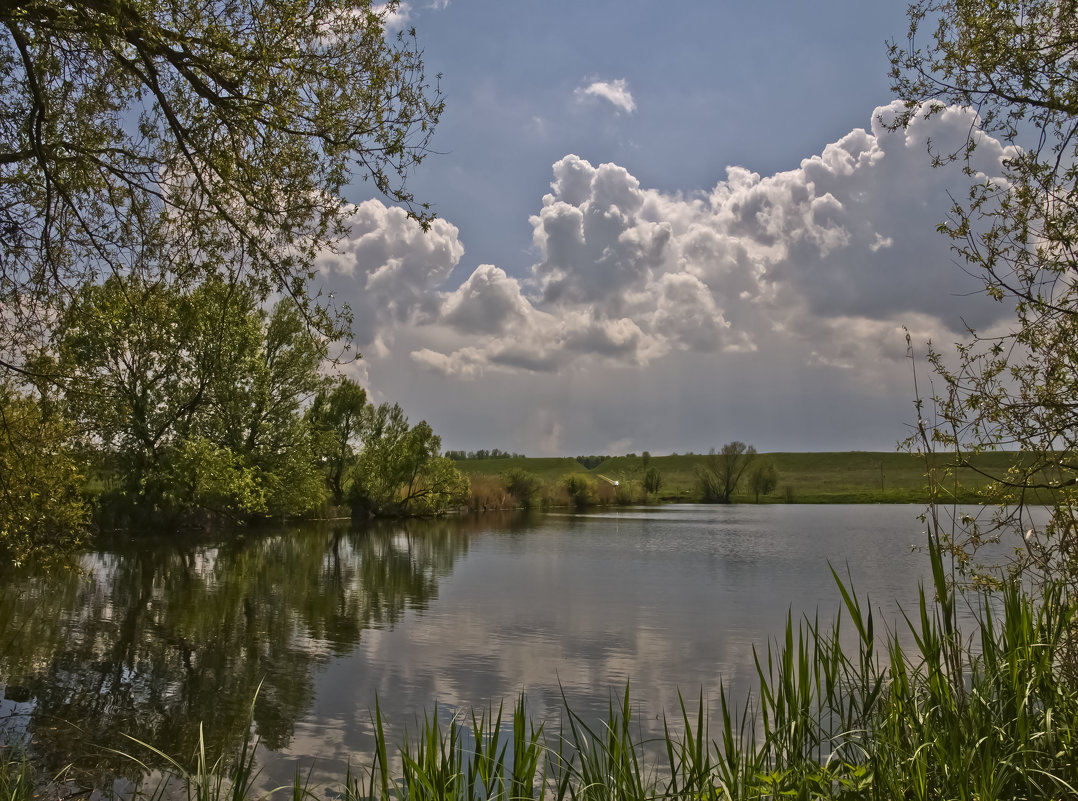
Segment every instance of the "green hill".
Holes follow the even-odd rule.
[[[905,453],[852,451],[799,453],[781,452],[761,454],[756,458],[771,460],[778,472],[778,485],[774,492],[760,501],[774,502],[827,503],[922,502],[927,500],[926,462],[922,457]],[[468,475],[498,476],[512,468],[524,470],[547,482],[556,482],[569,473],[584,474],[630,484],[642,481],[645,471],[645,459],[638,455],[609,457],[590,471],[573,458],[519,458],[462,460],[455,463]],[[658,496],[665,501],[694,500],[697,495],[696,471],[708,458],[699,454],[651,456],[647,464],[661,471],[664,480]],[[977,493],[989,480],[972,468],[958,470],[957,498],[962,501],[977,502]],[[1018,460],[1016,453],[993,453],[977,456],[975,466],[990,474],[999,475]],[[744,502],[752,501],[746,483],[733,500]],[[948,459],[938,455],[935,462],[942,474]],[[953,488],[953,474],[947,486]]]
[[[524,457],[511,457],[509,458],[477,459],[462,459],[454,462],[459,469],[467,475],[475,475],[498,476],[512,469],[522,469],[545,481],[557,481],[563,476],[572,473],[586,474],[590,471],[574,459],[569,457],[536,458]]]

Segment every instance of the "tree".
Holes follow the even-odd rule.
[[[717,454],[713,447],[705,459],[705,463],[696,467],[697,480],[704,502],[715,503],[729,503],[742,477],[754,460],[756,453],[755,448],[739,441],[734,441],[724,445]]]
[[[331,318],[319,316],[305,293],[314,258],[341,236],[350,207],[340,199],[351,181],[362,178],[427,224],[427,206],[417,203],[405,184],[409,171],[421,162],[443,106],[439,91],[428,84],[413,29],[394,36],[385,28],[397,0],[244,0],[206,3],[189,0],[10,0],[0,4],[0,308],[0,348],[6,367],[20,369],[18,353],[41,342],[70,293],[108,274],[192,280],[215,274],[290,295],[311,318],[331,328]]]
[[[777,472],[774,464],[769,461],[757,461],[749,473],[749,487],[754,494],[757,505],[761,494],[767,495],[774,491],[777,485]]]
[[[267,514],[288,515],[307,511],[324,501],[324,478],[319,461],[319,438],[302,411],[327,381],[319,370],[327,358],[327,343],[309,330],[296,304],[287,298],[278,301],[268,313],[257,307],[248,311],[245,327],[255,333],[251,346],[212,377],[207,412],[198,418],[198,433],[220,448],[227,449],[242,459],[244,464],[257,470],[265,492]]]
[[[501,475],[507,492],[511,495],[520,507],[529,508],[533,505],[542,484],[535,475],[520,468],[512,468]]]
[[[643,486],[645,493],[652,495],[658,493],[663,483],[662,475],[657,467],[651,466],[646,469],[643,481]]]
[[[304,421],[301,409],[325,382],[319,371],[326,354],[326,344],[308,330],[296,306],[288,298],[278,302],[268,314],[259,307],[253,294],[214,278],[189,290],[114,275],[101,284],[85,286],[69,306],[56,335],[55,348],[67,407],[93,447],[106,452],[128,502],[147,510],[185,510],[199,507],[236,514],[294,514],[321,502],[323,481],[317,460],[315,431]]]
[[[575,510],[581,511],[598,502],[598,497],[594,481],[589,476],[570,474],[562,478],[562,484],[567,494],[570,503]]]
[[[411,514],[430,515],[442,514],[449,510],[456,509],[466,504],[470,491],[470,481],[456,466],[452,460],[443,456],[436,456],[427,462],[419,473],[416,480],[407,490],[407,499],[403,507]]]
[[[354,459],[362,432],[363,415],[366,404],[366,391],[351,379],[343,378],[330,389],[322,389],[315,397],[307,413],[307,417],[316,430],[323,434],[322,448],[326,462],[327,482],[332,493],[334,503],[338,505],[344,501],[344,478]]]
[[[83,477],[70,446],[71,424],[35,400],[20,393],[8,383],[0,380],[0,569],[31,559],[46,560],[59,558],[78,546],[87,521],[87,507],[81,496]]]
[[[215,376],[234,376],[234,365],[254,346],[257,335],[249,316],[254,302],[248,293],[234,293],[219,282],[211,282],[189,292],[176,291],[162,283],[112,276],[103,283],[84,286],[72,300],[59,324],[54,342],[65,400],[71,416],[96,445],[115,457],[114,463],[129,494],[152,497],[161,490],[153,477],[159,477],[167,453],[179,440],[192,433],[196,416],[207,408]]]
[[[1011,333],[1000,336],[972,331],[955,356],[931,350],[930,361],[945,390],[936,397],[938,426],[920,422],[912,440],[923,450],[952,449],[958,465],[970,466],[969,456],[981,450],[1019,449],[1024,457],[1010,472],[990,476],[1002,507],[996,522],[1029,533],[1018,568],[1037,568],[1045,576],[1066,577],[1072,592],[1078,590],[1078,404],[1078,251],[1078,5],[1057,0],[922,0],[909,8],[910,27],[906,45],[891,44],[893,86],[907,109],[893,124],[906,125],[918,114],[932,116],[950,104],[971,107],[978,113],[963,145],[952,152],[930,151],[936,165],[954,164],[974,177],[973,156],[986,135],[1012,146],[1003,164],[1005,180],[976,181],[966,197],[955,199],[948,222],[941,227],[970,271],[982,277],[988,295],[1016,309]],[[985,534],[973,523],[961,527],[951,543],[961,564]],[[1051,520],[1042,530],[1028,518],[1023,505],[1030,500],[1051,505]]]
[[[263,476],[259,470],[248,465],[244,459],[228,448],[218,446],[201,436],[183,440],[175,447],[163,472],[161,504],[168,509],[187,510],[201,509],[226,518],[239,519],[249,515],[267,512],[270,508]]]
[[[369,405],[365,409],[362,430],[363,448],[355,463],[349,495],[353,505],[375,515],[395,514],[413,512],[436,513],[464,501],[468,487],[467,480],[449,458],[439,456],[441,440],[424,420],[411,428],[400,405],[384,403],[376,407]]]

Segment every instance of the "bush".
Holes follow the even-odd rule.
[[[529,508],[533,506],[541,486],[540,480],[532,474],[518,468],[512,468],[501,475],[506,490],[515,500],[517,505],[524,508]]]
[[[579,511],[597,503],[599,499],[595,482],[589,477],[571,474],[563,478],[562,482],[568,497],[569,504]]]
[[[474,511],[482,511],[504,509],[508,508],[514,503],[514,499],[508,492],[502,479],[479,474],[469,476],[469,495],[468,506]]]

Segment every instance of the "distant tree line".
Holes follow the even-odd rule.
[[[448,450],[444,453],[446,457],[455,461],[495,459],[510,458],[527,458],[523,453],[512,453],[495,448],[490,450],[482,449],[473,451],[455,450]]]

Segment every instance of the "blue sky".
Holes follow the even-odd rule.
[[[921,345],[929,338],[945,347],[962,337],[962,319],[982,327],[1006,325],[1004,310],[977,297],[978,283],[958,268],[935,227],[947,214],[947,192],[963,192],[960,174],[930,168],[925,141],[947,141],[968,129],[968,114],[957,109],[895,134],[882,125],[890,101],[886,39],[905,39],[905,4],[837,2],[682,3],[668,8],[637,2],[447,2],[402,4],[399,22],[416,28],[430,76],[440,72],[447,105],[428,158],[409,182],[418,199],[432,203],[439,219],[427,234],[358,185],[352,232],[339,253],[322,259],[323,279],[356,313],[356,342],[365,358],[348,368],[377,400],[398,401],[413,420],[428,419],[448,449],[502,448],[534,455],[705,451],[736,438],[764,450],[893,449],[913,415],[913,385],[903,328]],[[997,175],[1002,149],[990,142],[982,149],[984,176]]]
[[[885,40],[905,35],[905,4],[898,2],[689,2],[666,10],[652,2],[473,2],[454,0],[441,9],[410,4],[407,21],[415,26],[432,75],[440,72],[448,104],[433,146],[445,155],[429,159],[411,181],[413,188],[460,228],[472,263],[492,262],[513,271],[531,266],[529,217],[551,180],[551,164],[570,152],[596,163],[615,162],[625,167],[645,185],[666,192],[691,192],[713,186],[731,164],[766,174],[796,166],[802,158],[868,121],[872,109],[890,100]],[[594,81],[624,80],[636,104],[631,114],[597,98],[582,103],[574,92]]]

